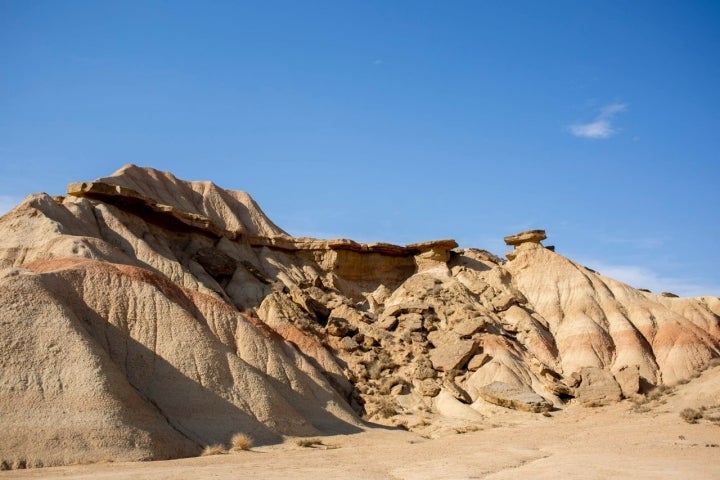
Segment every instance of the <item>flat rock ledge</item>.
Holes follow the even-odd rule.
[[[535,243],[539,243],[547,238],[545,230],[528,230],[520,233],[504,237],[504,241],[506,245],[515,246],[525,243],[530,242]]]
[[[541,242],[547,238],[545,230],[541,230],[529,230],[521,232],[520,233],[504,237],[504,241],[506,245],[513,246],[515,250],[505,253],[506,257],[511,261],[515,259],[517,255],[517,247],[520,245],[529,243],[533,244],[542,245]],[[554,251],[554,245],[551,250]]]
[[[502,382],[495,381],[479,389],[478,395],[487,402],[507,408],[535,413],[546,412],[552,410],[553,405],[535,392]]]
[[[343,250],[361,253],[374,253],[387,256],[408,257],[426,254],[445,259],[451,250],[459,246],[454,239],[433,240],[409,244],[404,246],[378,242],[364,244],[348,239],[341,239],[322,240],[313,238],[282,236],[266,236],[250,235],[240,230],[228,230],[217,225],[209,218],[203,215],[184,211],[172,206],[163,204],[130,188],[101,181],[70,183],[67,188],[68,195],[105,202],[125,210],[129,210],[162,223],[167,227],[178,229],[196,231],[218,237],[226,237],[232,240],[244,240],[253,246],[264,246],[280,250],[292,251],[305,250]]]

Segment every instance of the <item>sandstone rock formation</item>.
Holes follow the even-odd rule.
[[[479,420],[484,402],[535,412],[564,407],[565,403],[602,404],[637,394],[649,386],[677,382],[694,374],[720,353],[720,298],[710,297],[691,299],[650,294],[597,274],[542,246],[545,231],[526,232],[505,238],[514,248],[507,262],[481,249],[462,249],[451,239],[400,246],[382,243],[361,244],[345,239],[324,240],[292,237],[269,220],[247,193],[224,190],[210,183],[181,181],[168,173],[129,165],[109,177],[70,185],[67,197],[32,195],[0,219],[0,407],[4,429],[0,453],[10,465],[22,459],[29,467],[113,458],[128,460],[170,458],[197,454],[203,445],[226,442],[237,431],[251,435],[257,443],[275,442],[283,436],[357,432],[366,420],[409,428],[432,436],[447,427]]]
[[[505,407],[537,413],[550,411],[554,406],[542,397],[531,390],[511,385],[501,382],[494,382],[481,388],[478,393],[480,397],[489,402]]]
[[[545,230],[528,230],[516,234],[504,237],[505,244],[516,248],[519,246],[526,243],[539,244],[547,238]],[[506,257],[510,260],[514,259],[516,255],[515,250],[506,253]],[[554,246],[552,246],[547,248],[554,252]]]

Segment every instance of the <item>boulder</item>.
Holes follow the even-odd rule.
[[[437,396],[441,392],[441,388],[437,380],[428,378],[428,379],[423,380],[416,382],[416,387],[418,391],[422,396],[429,397],[433,397]]]
[[[492,307],[495,312],[501,312],[507,310],[512,306],[517,303],[517,299],[511,292],[507,291],[508,292],[503,292],[496,296],[492,300]]]
[[[419,331],[423,329],[423,316],[418,313],[410,313],[401,315],[398,319],[400,327],[404,330],[413,332],[415,331]]]
[[[448,332],[438,331],[434,331],[428,334],[428,338],[432,343],[436,347],[429,352],[431,362],[435,370],[447,372],[456,369],[462,368],[475,352],[478,345],[472,340],[465,340],[460,338],[455,334]]]
[[[471,358],[467,365],[467,369],[470,371],[476,371],[489,361],[492,357],[486,353],[481,353],[476,355]]]
[[[578,387],[580,384],[581,380],[581,376],[579,372],[574,372],[571,374],[566,378],[565,377],[565,382],[569,387],[574,388]]]
[[[349,324],[357,327],[358,325],[370,323],[370,320],[367,315],[350,306],[343,304],[331,309],[330,318],[338,318],[343,319],[349,323]]]
[[[350,324],[344,319],[336,317],[330,317],[326,326],[326,332],[330,335],[338,337],[343,337],[348,334],[350,328]]]
[[[495,381],[483,387],[478,390],[478,395],[486,401],[503,407],[508,408],[536,413],[549,411],[553,408],[552,404],[533,391],[506,383]]]
[[[359,344],[351,337],[345,336],[340,340],[339,345],[341,349],[347,351],[351,351],[351,352],[356,350],[359,348]]]
[[[398,318],[394,316],[383,316],[375,324],[379,329],[391,331],[397,327],[398,323]]]
[[[578,402],[585,406],[601,406],[610,404],[618,401],[622,399],[622,392],[620,387],[611,373],[598,367],[583,367],[580,371],[580,383],[575,392],[575,396]]]
[[[417,358],[415,366],[413,373],[413,377],[419,380],[423,380],[436,377],[437,373],[433,368],[433,363],[426,357],[422,356]]]
[[[398,325],[398,319],[401,318],[409,320],[408,326],[412,327],[411,331],[422,329],[422,314],[429,311],[432,308],[426,304],[418,302],[407,302],[386,307],[385,311],[381,314],[375,325],[385,330],[394,330]],[[417,319],[420,319],[420,325],[417,324]]]
[[[559,397],[569,398],[575,396],[574,389],[570,387],[561,381],[552,379],[545,378],[545,387],[553,394]]]
[[[367,323],[367,318],[360,312],[349,306],[343,304],[331,310],[326,326],[327,333],[331,335],[341,337],[349,334],[352,335],[358,332],[358,327],[363,326]]]
[[[614,374],[614,378],[620,387],[623,397],[629,398],[636,394],[640,391],[640,376],[639,369],[637,365],[629,366],[622,367],[619,371]]]
[[[484,317],[475,317],[471,318],[468,318],[459,322],[452,327],[452,331],[462,337],[466,337],[470,336],[479,331],[485,326],[485,321]]]

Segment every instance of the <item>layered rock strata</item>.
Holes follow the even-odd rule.
[[[223,190],[209,182],[184,182],[168,173],[129,165],[107,178],[69,185],[67,197],[33,195],[0,219],[0,376],[0,403],[5,431],[0,450],[10,463],[21,457],[31,466],[103,459],[152,459],[194,455],[204,444],[226,442],[234,432],[248,433],[259,442],[273,442],[284,436],[358,432],[364,420],[405,427],[430,435],[481,419],[485,403],[537,413],[575,402],[588,405],[604,404],[691,376],[720,354],[720,298],[676,298],[643,292],[589,270],[542,246],[545,231],[524,232],[504,239],[515,248],[506,262],[484,250],[461,248],[451,239],[401,245],[292,237],[269,220],[247,193]]]

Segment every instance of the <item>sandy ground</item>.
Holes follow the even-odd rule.
[[[524,477],[538,479],[597,479],[620,478],[649,479],[671,478],[720,479],[720,425],[704,419],[695,425],[685,422],[678,413],[685,408],[709,407],[705,416],[720,415],[720,367],[716,367],[699,378],[642,407],[649,411],[638,411],[630,400],[604,408],[569,407],[548,417],[496,408],[490,422],[480,430],[462,434],[449,433],[439,438],[428,439],[410,432],[375,428],[356,435],[322,437],[322,445],[311,448],[298,446],[296,440],[290,439],[279,445],[257,447],[249,451],[216,456],[167,461],[134,463],[110,463],[0,472],[1,479],[196,479],[262,478],[267,479],[339,479],[344,478],[393,479],[511,479]]]

